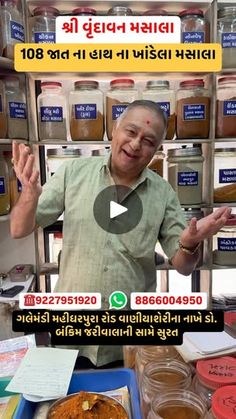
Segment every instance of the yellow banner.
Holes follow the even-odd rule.
[[[15,47],[15,70],[19,72],[117,72],[209,72],[217,72],[221,70],[222,66],[222,52],[220,44],[152,44],[81,44],[78,49],[78,44],[35,44],[17,44]]]

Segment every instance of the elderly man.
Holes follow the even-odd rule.
[[[13,155],[15,171],[22,184],[22,193],[11,213],[11,233],[13,237],[18,238],[28,235],[38,226],[44,227],[56,221],[64,210],[63,235],[63,245],[60,269],[60,277],[55,291],[66,292],[101,292],[103,309],[108,307],[108,298],[112,291],[119,290],[128,294],[133,291],[155,291],[155,268],[154,255],[156,243],[158,239],[172,264],[178,272],[187,275],[193,271],[198,261],[199,253],[199,244],[205,239],[212,237],[225,223],[230,214],[230,208],[221,208],[198,222],[194,217],[187,227],[177,196],[171,187],[167,182],[146,167],[165,137],[167,123],[165,113],[152,101],[136,101],[129,105],[114,125],[111,148],[111,155],[104,157],[77,159],[63,165],[44,187],[42,191],[38,181],[39,173],[33,169],[34,157],[24,145],[13,144]],[[121,185],[131,188],[125,199],[126,205],[132,198],[132,194],[137,193],[142,203],[143,213],[139,222],[132,230],[122,234],[114,234],[101,228],[97,223],[93,214],[94,201],[102,190],[113,185]],[[94,364],[101,365],[121,358],[118,347],[83,347],[80,354],[88,357]]]

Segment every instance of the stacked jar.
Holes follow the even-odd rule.
[[[220,138],[229,137],[236,137],[236,76],[228,76],[219,78],[218,83],[217,95],[216,116],[216,137]]]
[[[33,9],[33,16],[29,20],[29,40],[34,43],[56,43],[56,36],[55,38],[56,30],[55,26],[56,24],[56,17],[59,16],[59,12],[56,8],[49,6],[43,6]]]
[[[2,137],[2,139],[6,138],[7,134],[7,111],[6,102],[5,89],[4,84],[2,80],[0,80],[0,140]]]
[[[8,166],[6,161],[2,152],[0,150],[0,216],[6,215],[9,213],[10,209],[10,194],[9,179],[9,175]]]
[[[209,29],[209,25],[206,19],[205,19],[203,11],[199,9],[189,9],[181,11],[179,15],[181,20],[181,43],[203,43],[210,42]]]
[[[236,202],[236,148],[215,148],[215,156],[214,179],[214,202],[221,203]]]
[[[86,7],[81,7],[77,8],[73,10],[72,11],[72,15],[81,16],[95,16],[97,13],[95,9]]]
[[[14,60],[14,44],[21,43],[25,42],[25,33],[24,29],[22,12],[21,7],[21,3],[16,0],[0,0],[1,8],[1,15],[2,37],[2,54],[4,57]]]
[[[216,390],[212,397],[212,406],[209,416],[208,414],[208,419],[235,419],[236,415],[236,385],[232,385],[234,386],[227,386],[220,388]]]
[[[55,149],[48,149],[47,152],[47,169],[49,177],[51,177],[61,165],[63,163],[66,161],[71,161],[71,159],[73,159],[81,157],[81,153],[82,154],[80,149],[72,148],[57,148]]]
[[[18,78],[14,76],[8,76],[4,78],[5,86],[6,99],[7,113],[7,120],[8,130],[7,134],[8,138],[13,139],[28,139],[27,109],[26,106],[26,98],[25,94],[20,85],[20,82]]]
[[[217,232],[213,238],[213,263],[224,266],[236,266],[236,215],[231,215],[231,217],[227,220],[222,228]]]
[[[218,42],[221,43],[222,49],[222,64],[223,68],[236,68],[236,7],[234,6],[224,7],[218,11]]]

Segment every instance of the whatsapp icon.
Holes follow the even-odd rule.
[[[127,303],[127,297],[125,293],[121,291],[114,291],[109,297],[109,309],[121,309],[125,307]]]

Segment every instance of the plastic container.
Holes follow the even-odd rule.
[[[226,222],[224,226],[219,230],[213,238],[213,263],[220,265],[227,266],[236,266],[236,215],[232,215]]]
[[[83,140],[102,141],[104,133],[104,122],[103,99],[103,94],[101,90],[99,90],[99,84],[97,81],[89,80],[81,80],[74,83],[75,91],[70,92],[69,99],[70,125],[70,131],[72,140]]]
[[[209,29],[209,25],[205,18],[202,9],[187,9],[180,12],[179,16],[181,20],[181,43],[203,43],[210,42]]]
[[[236,415],[235,411],[236,407],[236,386],[226,386],[224,387],[216,390],[212,397],[212,408],[210,414],[209,413],[208,419],[235,419]]]
[[[222,64],[223,68],[236,68],[236,9],[235,5],[233,6],[229,6],[221,8],[218,12],[218,20],[217,27],[218,37],[217,42],[221,43],[222,49]]]
[[[214,202],[218,202],[222,203],[227,202],[236,202],[236,148],[216,148],[215,151],[215,156],[214,179]]]
[[[216,137],[220,138],[229,137],[236,137],[236,76],[228,76],[226,77],[222,77],[218,79],[217,99],[216,110]]]
[[[146,83],[146,89],[142,92],[143,99],[148,100],[154,101],[154,102],[158,103],[161,108],[166,114],[168,118],[168,127],[166,137],[167,140],[172,140],[174,136],[175,132],[176,123],[175,106],[175,92],[169,89],[169,81],[165,80],[151,80]]]
[[[0,0],[1,8],[1,16],[2,36],[3,56],[13,60],[14,58],[14,45],[17,43],[21,43],[25,42],[25,33],[23,23],[22,11],[17,8],[21,3],[16,0]]]
[[[107,15],[120,16],[126,16],[133,15],[133,13],[131,9],[127,7],[123,6],[114,6],[108,10]]]
[[[181,81],[179,90],[177,92],[177,138],[208,138],[209,134],[210,120],[210,95],[208,90],[204,88],[204,81],[201,79],[197,79],[193,80]]]
[[[4,84],[2,80],[0,80],[0,139],[5,139],[7,135],[7,115],[6,102],[5,89]]]
[[[106,95],[106,131],[108,140],[112,140],[112,133],[113,125],[116,119],[120,116],[127,106],[130,103],[138,99],[138,91],[135,87],[134,80],[130,79],[125,79],[115,79],[110,82],[110,89]]]
[[[8,137],[11,139],[28,139],[27,111],[26,99],[25,92],[21,89],[19,79],[13,76],[8,76],[4,78],[5,86],[6,97],[7,107],[8,129]]]
[[[10,197],[9,178],[8,166],[2,152],[0,150],[0,216],[7,215],[10,211]]]
[[[61,165],[64,162],[72,159],[81,157],[81,151],[80,149],[72,148],[58,148],[54,149],[48,149],[47,152],[47,171],[50,177],[51,176],[52,176]]]
[[[125,386],[127,386],[129,391],[132,415],[133,418],[138,419],[142,419],[140,411],[138,390],[134,372],[129,369],[121,368],[123,369],[93,371],[95,370],[85,371],[87,372],[81,371],[73,373],[67,395],[81,391],[80,390],[96,392],[101,392],[110,390]],[[38,403],[29,402],[22,397],[13,419],[32,419]]]
[[[62,84],[59,82],[53,82],[42,82],[41,85],[42,93],[38,96],[37,100],[38,114],[39,138],[41,140],[47,140],[45,139],[54,140],[67,140],[66,120],[67,116],[66,105],[66,99],[62,92]]]
[[[203,163],[204,159],[202,155],[201,147],[192,147],[190,148],[184,148],[172,149],[168,150],[168,180],[171,185],[178,195],[179,200],[181,205],[185,205],[202,204],[202,189],[203,167]]]
[[[29,20],[29,38],[30,42],[37,43],[55,43],[56,41],[55,37],[56,27],[55,29],[56,21],[56,17],[59,16],[59,10],[53,7],[49,6],[42,6],[36,7],[33,11],[33,16]]]

